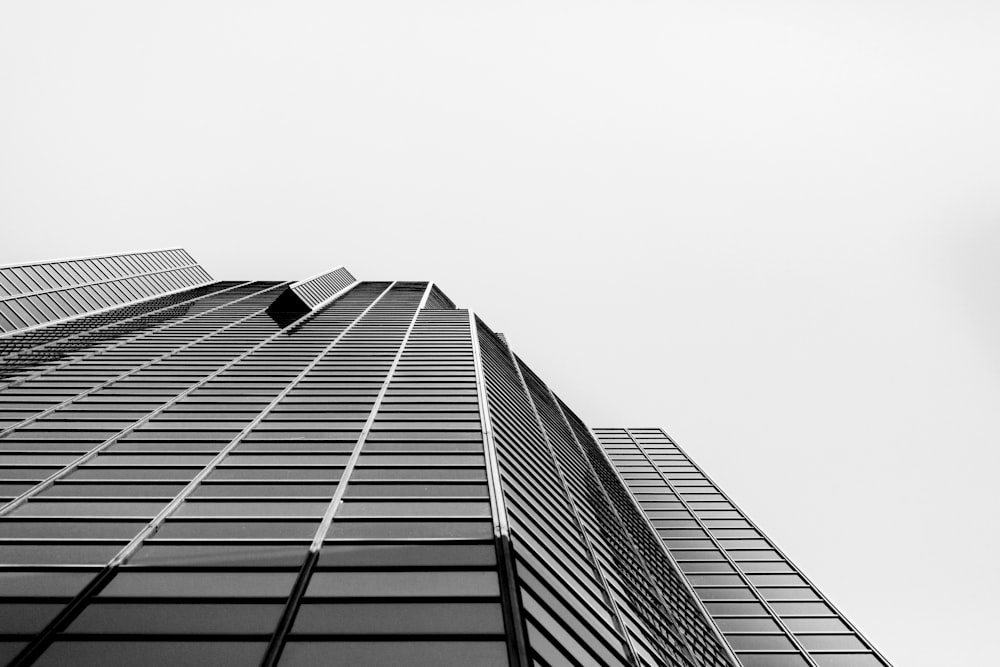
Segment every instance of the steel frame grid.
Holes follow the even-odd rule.
[[[15,658],[11,665],[32,664],[50,645],[56,633],[67,627],[97,593],[103,589],[115,575],[118,567],[141,545],[143,540],[165,519],[168,513],[162,517],[158,514],[150,523],[158,522],[151,528],[149,524],[137,537],[133,539],[113,557],[87,585],[83,590],[79,592]],[[288,328],[281,328],[248,349],[161,406],[154,413],[159,414],[209,382],[279,337],[300,328],[321,311],[315,311]],[[267,304],[259,308],[229,325],[225,329],[258,316],[265,312]],[[126,429],[131,432],[150,420],[152,414],[135,423]],[[6,514],[16,509],[11,502],[0,511]],[[357,281],[343,290],[339,295],[345,294],[357,286]],[[284,285],[280,283],[263,291],[277,290]],[[211,336],[221,333],[222,328],[207,334]],[[215,457],[211,462],[217,464],[222,457]],[[172,510],[180,503],[169,503]],[[30,499],[26,497],[17,506]]]

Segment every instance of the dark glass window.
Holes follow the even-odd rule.
[[[0,605],[0,626],[4,634],[34,634],[40,632],[63,608],[63,604],[16,603],[3,601]]]
[[[346,603],[328,604],[314,603],[301,605],[292,633],[323,634],[499,634],[503,632],[503,621],[499,603],[394,603]]]
[[[66,572],[32,571],[17,570],[0,572],[0,599],[13,597],[38,596],[71,597],[77,594],[94,576],[94,572]]]
[[[783,624],[793,633],[806,632],[849,632],[848,628],[840,619],[832,617],[820,618],[790,617],[782,619]]]
[[[348,567],[355,566],[404,566],[471,567],[496,565],[494,545],[431,544],[356,545],[337,544],[327,544],[320,550],[319,567],[330,566]]]
[[[493,533],[491,521],[446,521],[442,520],[424,521],[353,521],[335,520],[331,527],[329,534],[330,539],[343,538],[357,538],[362,537],[375,539],[402,538],[483,538],[491,537]]]
[[[62,667],[66,665],[77,667],[106,667],[110,665],[142,665],[146,667],[175,667],[179,665],[210,665],[214,667],[243,667],[260,663],[267,647],[267,641],[116,641],[56,641],[40,658],[35,664],[44,667]]]
[[[490,572],[472,572],[409,571],[405,572],[318,572],[314,574],[307,588],[306,595],[312,597],[407,597],[426,596],[449,597],[494,597],[499,595],[496,573]]]
[[[308,544],[277,545],[264,545],[231,543],[225,544],[162,544],[150,541],[130,559],[129,564],[181,567],[298,567],[305,559]]]
[[[318,521],[174,521],[168,520],[157,533],[157,538],[172,539],[189,539],[194,538],[225,539],[311,539],[315,533],[318,526]]]
[[[125,571],[118,574],[100,593],[101,597],[286,597],[290,591],[295,578],[295,573],[275,572],[153,572]]]
[[[281,667],[313,667],[320,665],[335,667],[355,667],[359,665],[392,667],[398,665],[414,667],[506,667],[508,663],[506,645],[501,641],[398,641],[376,642],[367,641],[315,642],[289,641],[284,650],[280,663]]]
[[[793,644],[786,636],[778,634],[766,635],[748,635],[728,634],[727,637],[735,651],[774,650],[795,650]]]
[[[870,653],[866,654],[861,653],[853,654],[824,654],[818,653],[811,656],[816,662],[819,667],[884,667],[884,663]]]
[[[284,607],[282,603],[265,604],[171,603],[91,603],[67,629],[67,633],[122,634],[268,634],[274,631]]]
[[[799,634],[795,637],[807,651],[822,650],[846,650],[863,651],[867,649],[862,642],[853,634],[837,634],[807,635]]]

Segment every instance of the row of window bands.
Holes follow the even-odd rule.
[[[122,279],[104,284],[62,289],[47,293],[0,300],[0,325],[6,332],[109,307],[144,298],[167,291],[203,284],[208,276],[199,269],[181,269],[171,273]]]
[[[337,485],[326,482],[284,482],[276,480],[265,483],[245,483],[238,481],[224,481],[204,482],[193,492],[193,497],[243,497],[247,496],[268,497],[331,497]],[[186,486],[182,483],[111,483],[95,482],[91,483],[58,481],[38,495],[38,499],[93,497],[112,498],[116,497],[133,499],[147,497],[173,498]],[[482,498],[487,496],[487,487],[479,483],[434,484],[430,483],[368,483],[352,482],[347,488],[347,498]],[[16,484],[0,483],[0,495],[17,495],[33,485],[27,483]]]
[[[12,267],[0,268],[0,293],[9,296],[89,283],[171,269],[187,267],[195,264],[193,258],[181,249],[156,252],[24,265]]]
[[[273,499],[195,497],[184,502],[176,513],[178,517],[247,516],[322,516],[328,505],[327,499],[297,498]],[[32,500],[15,509],[9,516],[14,518],[37,517],[153,517],[165,506],[170,498],[137,500],[132,498],[94,499]],[[477,501],[447,501],[410,499],[404,502],[378,501],[351,501],[344,504],[337,516],[348,517],[434,517],[444,519],[454,517],[489,517],[489,504]]]
[[[503,618],[498,602],[384,602],[363,600],[351,602],[306,602],[298,610],[292,630],[293,635],[371,635],[374,642],[381,636],[432,635],[503,635]],[[131,601],[127,602],[95,602],[87,606],[62,634],[67,639],[74,635],[268,635],[274,632],[285,606],[284,601],[262,602],[196,602]],[[9,634],[35,633],[44,627],[42,622],[63,606],[58,604],[44,605],[19,604],[10,608],[10,616],[18,620],[17,627],[7,627]]]
[[[360,466],[355,469],[352,482],[365,481],[425,482],[429,483],[463,481],[472,482],[485,481],[485,471],[479,466],[428,466],[422,467]],[[208,481],[236,480],[249,482],[258,481],[269,482],[275,480],[329,482],[339,480],[343,471],[343,467],[305,466],[271,467],[263,466],[232,466],[220,465],[208,476]],[[145,481],[189,481],[203,468],[199,466],[178,467],[104,466],[83,465],[65,476],[64,481],[140,482]],[[62,468],[52,467],[9,468],[3,472],[2,482],[15,484],[20,480],[41,481]]]
[[[230,567],[278,568],[300,566],[319,525],[318,519],[251,520],[247,519],[198,520],[175,518],[167,521],[129,561],[135,566],[223,568]],[[402,568],[407,558],[421,568],[469,566],[467,562],[458,560],[453,548],[466,544],[474,546],[492,539],[491,522],[454,520],[429,522],[335,522],[334,529],[327,537],[323,553],[333,552],[320,563],[348,565],[355,568],[382,567],[392,556]],[[25,521],[5,528],[19,528],[18,534],[46,535],[67,534],[75,538],[25,538],[0,540],[0,564],[22,568],[28,566],[103,565],[118,553],[146,525],[145,521],[88,520],[82,525],[67,526],[64,522]],[[433,542],[451,550],[453,560],[443,564],[433,560],[425,545],[415,552],[413,544]],[[85,542],[80,536],[81,528],[95,530],[99,536],[87,535]],[[394,544],[409,550],[390,554],[385,549]],[[356,544],[362,547],[345,553],[343,546]],[[367,544],[376,540],[378,545]]]
[[[441,640],[433,637],[417,640],[396,637],[335,640],[296,640],[294,635],[284,646],[279,663],[280,667],[311,667],[315,666],[350,667],[357,665],[410,665],[414,667],[466,667],[470,665],[485,667],[500,667],[509,664],[504,641],[474,638]],[[268,645],[266,638],[253,641],[235,637],[231,640],[164,640],[148,636],[138,636],[132,640],[105,641],[62,639],[55,641],[35,663],[42,667],[72,664],[80,667],[135,664],[141,664],[151,667],[171,667],[175,665],[204,664],[223,666],[255,665],[261,663]],[[17,646],[7,651],[12,658],[21,647]]]
[[[745,667],[808,667],[811,663],[797,653],[775,653],[765,652],[751,653],[742,651],[737,653],[741,663]],[[810,653],[810,659],[820,667],[884,667],[884,663],[880,661],[873,655],[869,653]]]

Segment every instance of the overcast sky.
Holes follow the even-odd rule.
[[[461,306],[475,309],[592,426],[664,426],[883,652],[901,667],[981,664],[992,654],[1000,590],[997,486],[1000,364],[1000,3],[951,0],[600,2],[129,2],[3,2],[0,11],[0,263],[172,246],[187,247],[217,278],[299,279],[342,263],[363,279],[433,279]]]

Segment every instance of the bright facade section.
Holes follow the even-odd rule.
[[[211,282],[211,277],[184,249],[163,250],[44,262],[0,267],[0,333],[23,330],[43,324],[134,302]]]
[[[704,588],[681,569],[591,431],[489,327],[429,282],[359,281],[342,269],[326,273],[305,314],[279,304],[299,282],[220,281],[0,338],[0,665],[336,665],[729,667],[739,665],[730,628],[723,636],[698,593]]]
[[[663,430],[656,428],[597,429],[595,433],[637,502],[715,621],[745,667],[883,667],[888,664],[860,634]]]

